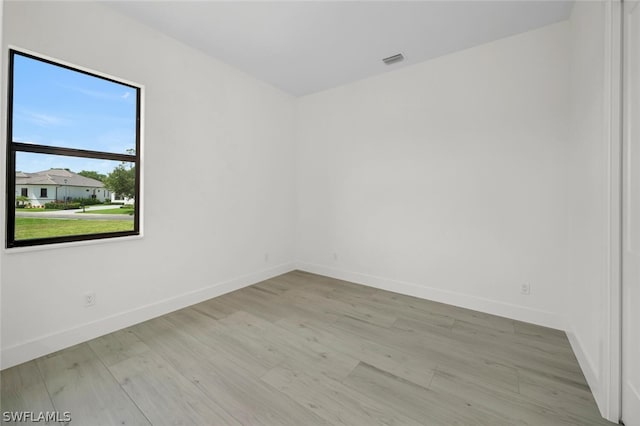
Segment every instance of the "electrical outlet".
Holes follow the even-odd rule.
[[[523,283],[521,286],[521,291],[520,289],[521,294],[526,295],[530,295],[531,288],[529,283]]]
[[[88,292],[84,294],[84,305],[85,307],[89,307],[95,305],[96,301],[96,293],[94,292]]]

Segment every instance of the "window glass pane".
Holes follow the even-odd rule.
[[[15,53],[14,58],[13,89],[13,141],[43,145],[117,153],[126,153],[136,148],[136,115],[137,89],[128,86],[21,55]]]
[[[15,216],[15,240],[22,240],[130,231],[134,231],[135,199],[135,163],[129,162],[16,152],[16,165],[15,192],[16,197]]]

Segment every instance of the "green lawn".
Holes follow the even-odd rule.
[[[83,213],[90,214],[122,214],[133,215],[134,213],[134,209],[132,208],[119,208],[107,209],[95,210],[91,210],[87,207],[85,212],[81,212]]]
[[[60,209],[54,209],[34,208],[28,209],[22,208],[18,208],[14,211],[19,212],[34,213],[47,212],[56,211],[60,211]]]
[[[56,219],[34,218],[16,217],[15,221],[16,225],[15,240],[22,240],[38,238],[44,238],[75,235],[81,235],[103,233],[125,231],[129,231],[133,230],[133,221],[125,220],[89,220],[67,219]]]

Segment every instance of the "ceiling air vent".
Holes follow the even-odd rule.
[[[395,55],[382,59],[383,61],[386,65],[390,65],[404,60],[404,58],[403,54],[400,53]]]

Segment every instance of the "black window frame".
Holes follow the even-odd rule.
[[[40,198],[47,198],[48,196],[48,189],[46,188],[40,188]]]
[[[140,235],[141,202],[142,196],[140,191],[141,169],[140,147],[141,141],[141,107],[142,87],[126,82],[95,73],[47,58],[15,49],[9,48],[8,73],[7,133],[6,202],[6,229],[5,248],[37,246],[61,243],[105,239]],[[66,69],[126,86],[135,91],[136,101],[136,137],[134,154],[124,154],[99,151],[15,142],[13,138],[13,99],[14,59],[16,55],[43,62]],[[125,231],[31,239],[25,240],[15,240],[15,213],[16,195],[15,191],[16,173],[16,152],[21,152],[119,161],[133,163],[135,167],[135,192],[134,229],[130,231]]]
[[[28,197],[28,188],[21,188],[21,196]]]

